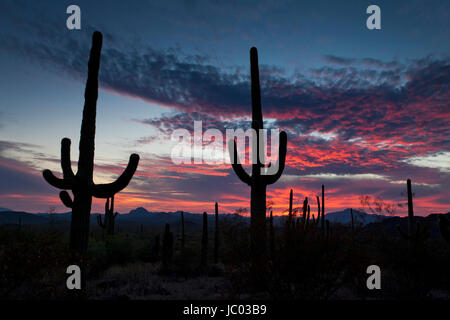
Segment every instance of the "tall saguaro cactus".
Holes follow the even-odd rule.
[[[67,207],[72,208],[72,215],[70,237],[70,247],[74,252],[84,253],[87,251],[92,197],[101,198],[109,198],[126,187],[135,173],[139,161],[139,157],[136,153],[131,155],[127,167],[117,180],[108,184],[94,184],[93,179],[95,140],[96,118],[96,109],[98,94],[98,76],[102,44],[102,34],[99,32],[94,32],[92,39],[92,44],[88,66],[88,76],[84,95],[85,99],[80,137],[79,150],[78,170],[76,174],[71,169],[70,150],[71,141],[67,138],[63,138],[61,142],[61,165],[63,174],[63,178],[58,178],[49,170],[43,170],[43,178],[51,185],[57,188],[64,190],[60,192],[60,197],[62,201]],[[68,193],[66,190],[72,190],[73,196],[73,201]]]
[[[101,214],[97,216],[97,221],[100,227],[106,230],[108,236],[109,235],[113,235],[114,233],[115,218],[117,217],[118,213],[119,212],[114,212],[114,197],[115,196],[111,197],[111,203],[108,197],[107,200],[105,204],[105,210],[104,221],[102,222]]]
[[[265,161],[260,156],[260,148],[263,148],[260,138],[259,132],[263,129],[263,119],[262,112],[257,48],[252,47],[250,51],[251,79],[252,117],[252,129],[257,132],[255,137],[256,141],[252,141],[252,146],[256,145],[252,155],[252,175],[248,174],[240,163],[237,153],[236,140],[230,141],[229,148],[233,170],[240,179],[243,182],[251,187],[251,217],[250,230],[252,261],[252,266],[263,266],[267,260],[266,237],[266,190],[267,186],[276,182],[281,176],[285,166],[286,151],[287,143],[287,136],[284,131],[280,133],[277,173],[270,175],[261,174],[265,166]],[[256,161],[253,160],[256,156]],[[256,155],[254,154],[256,148]]]
[[[421,228],[420,224],[416,223],[416,227],[414,228],[414,218],[412,189],[411,185],[411,181],[409,178],[407,181],[408,211],[408,232],[406,233],[398,226],[398,230],[401,236],[409,241],[410,246],[416,245],[428,238],[429,234],[425,228]],[[415,229],[415,233],[414,230]]]

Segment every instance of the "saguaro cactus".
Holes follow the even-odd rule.
[[[291,227],[293,216],[292,210],[293,204],[293,189],[290,189],[289,204],[288,219],[288,223],[290,229]]]
[[[101,214],[97,216],[97,221],[100,227],[106,230],[108,236],[109,235],[113,235],[114,233],[115,218],[117,217],[118,213],[119,212],[114,212],[114,197],[115,196],[111,197],[111,203],[108,197],[105,204],[105,209],[104,222],[102,222]]]
[[[399,227],[397,228],[401,236],[409,241],[410,245],[415,245],[426,239],[429,235],[428,231],[420,226],[420,224],[416,223],[416,229],[414,226],[414,218],[413,205],[412,192],[411,181],[409,178],[407,181],[408,211],[408,232],[406,233]],[[415,229],[415,233],[414,230]]]
[[[325,232],[325,194],[324,185],[322,185],[322,208],[321,225],[322,231]]]
[[[252,266],[264,266],[267,260],[266,243],[266,229],[265,225],[266,219],[266,190],[267,186],[276,182],[281,176],[285,166],[287,140],[287,136],[284,131],[280,133],[278,167],[277,173],[270,175],[265,175],[261,172],[265,166],[264,159],[260,159],[260,147],[263,147],[259,140],[260,140],[259,130],[263,130],[263,119],[262,112],[257,48],[253,47],[250,51],[251,77],[252,117],[252,129],[256,131],[256,141],[252,141],[252,146],[256,145],[256,155],[252,152],[252,158],[256,157],[256,161],[252,161],[252,172],[251,176],[246,172],[240,163],[237,153],[237,148],[235,140],[230,141],[229,145],[232,167],[237,176],[246,184],[251,187],[251,215],[250,230],[252,261]]]
[[[60,198],[67,207],[72,208],[72,213],[70,237],[70,247],[73,251],[84,253],[87,251],[92,197],[101,198],[109,198],[126,187],[135,173],[139,161],[139,157],[136,153],[131,155],[127,166],[125,170],[115,182],[107,184],[94,184],[93,178],[96,118],[96,107],[98,95],[98,76],[102,43],[102,34],[99,32],[94,32],[92,39],[92,46],[88,66],[88,75],[85,92],[85,102],[84,106],[80,137],[79,149],[78,172],[74,174],[71,167],[70,152],[70,147],[71,141],[67,138],[63,138],[61,142],[61,164],[63,175],[63,179],[57,177],[49,170],[43,170],[43,178],[51,185],[62,190],[72,190],[73,196],[73,201],[67,191],[60,191]]]
[[[318,210],[316,224],[318,226],[320,222],[321,210],[320,205],[320,201],[319,196],[316,196],[318,208]]]
[[[207,264],[208,246],[208,219],[207,214],[205,211],[203,214],[203,228],[202,232],[201,249],[201,266],[206,268]]]
[[[219,260],[219,219],[218,208],[218,204],[216,201],[215,206],[215,230],[214,249],[214,263],[217,264]]]

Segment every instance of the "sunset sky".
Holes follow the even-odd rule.
[[[97,183],[111,182],[125,167],[130,153],[138,153],[141,159],[138,169],[129,186],[116,196],[116,207],[122,214],[141,205],[150,211],[168,211],[211,212],[218,200],[222,212],[231,212],[240,207],[249,207],[250,189],[239,180],[229,165],[192,164],[174,165],[170,157],[174,142],[170,140],[173,130],[183,128],[193,131],[194,120],[202,120],[204,129],[248,128],[251,114],[249,48],[257,46],[259,54],[263,114],[267,127],[285,130],[288,136],[287,166],[283,176],[277,183],[268,187],[268,199],[274,202],[274,213],[281,214],[287,210],[289,189],[294,188],[294,203],[299,206],[305,196],[315,199],[323,183],[326,188],[326,212],[361,207],[360,196],[369,195],[389,203],[401,204],[396,213],[405,214],[406,178],[412,179],[416,215],[450,211],[450,1],[323,1],[211,0],[171,1],[0,1],[0,207],[33,212],[47,212],[53,205],[58,213],[68,211],[59,200],[59,191],[46,183],[40,174],[44,168],[60,174],[60,142],[63,137],[72,139],[72,158],[75,171],[91,35],[95,29],[104,34],[100,73],[94,178]],[[366,7],[375,3],[381,8],[382,30],[367,30]],[[81,7],[81,30],[68,30],[66,9],[71,3]],[[103,200],[94,199],[93,212],[102,211]]]

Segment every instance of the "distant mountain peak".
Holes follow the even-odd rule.
[[[142,216],[143,215],[147,215],[151,213],[146,209],[143,207],[139,207],[135,209],[134,209],[129,212],[130,215],[138,215]]]

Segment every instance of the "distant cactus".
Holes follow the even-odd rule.
[[[108,235],[112,235],[114,234],[114,230],[115,218],[117,217],[118,213],[119,212],[114,212],[114,197],[115,196],[111,197],[111,203],[109,198],[107,198],[105,205],[105,209],[104,222],[102,222],[102,220],[101,215],[97,215],[97,221],[100,227],[106,230],[107,234]]]
[[[289,203],[288,220],[288,227],[291,228],[293,216],[292,210],[293,204],[293,189],[290,190]]]
[[[305,199],[303,203],[303,210],[302,223],[303,229],[306,229],[307,212],[308,210],[308,199],[306,196]]]
[[[308,228],[308,227],[310,219],[310,206],[308,203],[307,208],[307,216],[305,224],[305,232]]]
[[[324,233],[325,231],[325,225],[324,227],[325,221],[325,189],[323,184],[322,187],[322,207],[321,224],[321,228]]]
[[[208,253],[208,219],[207,214],[205,211],[203,214],[203,227],[202,231],[201,248],[201,266],[203,267],[207,267]]]
[[[439,215],[439,227],[440,233],[442,237],[446,242],[450,244],[450,232],[449,230],[450,224],[449,220],[444,216],[446,215]]]
[[[114,182],[109,184],[95,184],[93,180],[95,133],[96,111],[96,106],[98,94],[98,76],[102,43],[102,34],[99,32],[94,32],[92,39],[92,46],[88,66],[88,75],[85,92],[85,100],[81,130],[79,149],[78,172],[74,174],[71,167],[70,152],[70,147],[71,141],[67,138],[62,139],[61,146],[61,164],[63,175],[63,179],[58,178],[49,170],[43,171],[43,177],[50,185],[63,190],[72,190],[74,197],[73,201],[67,191],[60,191],[60,198],[67,207],[72,208],[72,215],[70,237],[70,247],[74,252],[84,253],[87,251],[89,234],[90,216],[92,197],[101,198],[107,198],[111,197],[126,187],[135,173],[140,157],[136,154],[132,154],[127,167],[120,177]]]
[[[397,229],[402,237],[409,241],[410,245],[413,246],[418,244],[422,242],[428,238],[429,234],[427,230],[421,227],[420,223],[416,223],[415,233],[414,230],[414,220],[413,203],[412,194],[411,181],[409,178],[407,181],[408,211],[408,233],[405,233],[398,225]]]
[[[317,216],[316,225],[319,226],[321,213],[320,202],[319,196],[316,196],[318,208],[318,212]]]
[[[237,148],[235,140],[229,142],[230,155],[233,169],[236,174],[243,182],[251,187],[251,218],[250,229],[252,267],[263,268],[266,264],[267,253],[266,250],[266,229],[265,225],[266,219],[266,190],[267,186],[276,182],[281,176],[285,166],[286,151],[287,143],[287,136],[285,132],[280,132],[278,167],[278,171],[272,175],[265,175],[261,173],[265,166],[265,160],[260,158],[260,154],[259,150],[262,145],[259,140],[259,130],[263,128],[263,120],[261,104],[261,99],[257,50],[254,46],[250,51],[251,77],[252,115],[252,127],[256,132],[256,141],[252,141],[252,145],[256,145],[256,154],[252,153],[252,157],[256,157],[257,162],[252,164],[252,172],[251,176],[246,172],[240,163],[237,153]]]
[[[162,257],[162,270],[163,272],[167,272],[169,271],[172,260],[173,254],[173,235],[171,231],[170,230],[170,225],[166,222],[163,238],[163,248]]]
[[[218,208],[218,204],[216,201],[215,206],[215,230],[214,249],[214,262],[216,265],[219,261],[219,247],[220,243],[219,234],[220,231],[219,226],[219,219]]]

